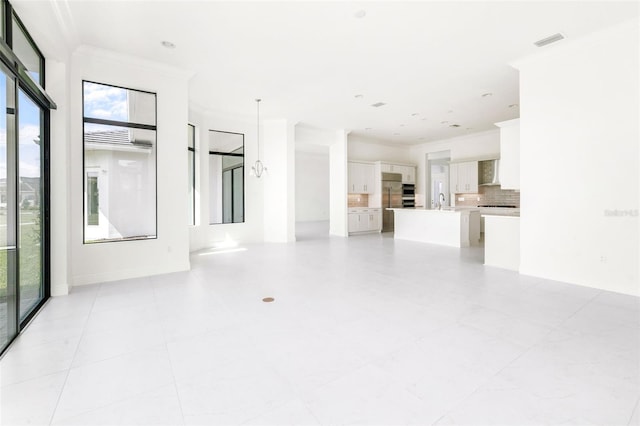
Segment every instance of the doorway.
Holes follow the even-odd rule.
[[[449,151],[444,151],[440,152],[427,154],[426,162],[428,173],[425,174],[427,182],[425,186],[427,189],[426,194],[425,207],[432,209],[436,209],[440,207],[452,206],[450,197],[449,182],[449,170],[450,156]]]

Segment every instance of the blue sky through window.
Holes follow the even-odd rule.
[[[86,82],[84,82],[84,117],[104,119],[119,121],[128,121],[127,89]]]
[[[18,97],[18,106],[19,120],[18,127],[19,143],[20,147],[19,151],[20,155],[19,160],[20,176],[33,177],[38,177],[41,175],[40,168],[40,147],[39,143],[41,135],[41,111],[37,105],[31,100],[20,90]],[[7,102],[7,83],[13,84],[12,80],[8,79],[4,73],[0,72],[0,109],[3,113],[0,117],[0,178],[6,178],[7,170],[6,147],[7,149],[7,118],[6,114]]]

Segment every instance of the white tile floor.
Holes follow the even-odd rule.
[[[506,424],[619,425],[640,424],[640,306],[638,298],[533,278],[482,266],[482,250],[449,248],[395,241],[388,236],[372,235],[345,239],[314,236],[312,227],[294,244],[252,245],[241,251],[213,251],[193,255],[191,272],[76,288],[67,297],[53,298],[1,361],[1,424],[109,425],[142,424],[312,424]],[[262,303],[265,296],[274,296],[275,303]]]

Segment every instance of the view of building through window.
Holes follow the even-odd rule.
[[[84,242],[97,242],[132,239],[154,238],[156,234],[156,94],[85,81],[83,85],[84,107],[84,209],[85,225]]]

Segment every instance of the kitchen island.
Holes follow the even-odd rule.
[[[511,270],[518,271],[520,260],[520,221],[519,214],[503,215],[483,214],[485,225],[485,260],[484,264],[490,266],[494,266]]]
[[[479,245],[480,235],[480,215],[479,210],[470,208],[434,210],[421,208],[393,208],[394,214],[394,238],[413,241],[457,247],[467,247],[471,245]]]

